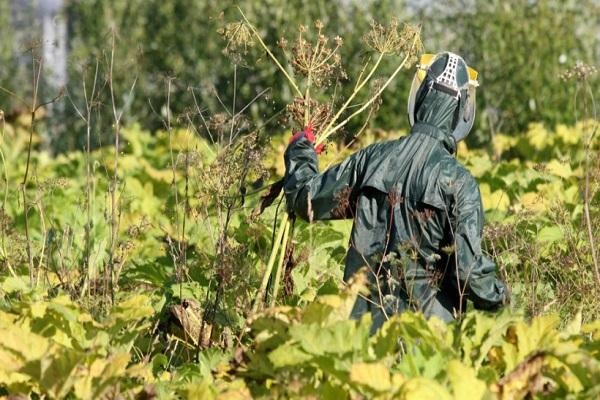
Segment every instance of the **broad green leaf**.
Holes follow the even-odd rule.
[[[469,169],[473,176],[477,178],[481,177],[492,169],[492,162],[487,154],[485,154],[478,156],[474,157],[469,160]]]
[[[296,345],[291,343],[287,343],[280,346],[271,352],[268,357],[273,364],[276,368],[301,364],[311,359],[313,357],[301,349]]]
[[[537,237],[538,241],[548,243],[553,243],[563,239],[564,235],[562,228],[559,226],[545,226],[538,232]]]
[[[339,321],[327,327],[323,327],[317,324],[302,325],[302,324],[292,326],[289,331],[291,338],[298,342],[306,353],[317,355],[334,354],[341,355],[350,351],[363,349],[368,339],[369,327],[357,329],[357,321],[347,320],[345,321]]]
[[[25,292],[29,291],[30,288],[29,283],[29,278],[24,276],[18,276],[16,277],[10,276],[5,278],[1,285],[2,290],[6,292],[6,293]]]

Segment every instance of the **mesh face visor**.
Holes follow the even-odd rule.
[[[437,55],[431,54],[423,54],[412,82],[407,107],[410,126],[414,126],[418,99],[423,97],[423,91],[428,91],[433,88],[455,98],[460,104],[459,112],[453,126],[452,136],[458,141],[463,139],[467,136],[473,125],[476,110],[475,99],[476,87],[478,86],[477,73],[474,69],[468,67],[461,57],[453,53],[445,52]]]

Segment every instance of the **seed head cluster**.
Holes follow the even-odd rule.
[[[371,24],[371,30],[362,38],[367,46],[375,52],[387,55],[396,54],[404,54],[409,53],[410,58],[407,63],[410,67],[416,59],[417,54],[421,51],[422,45],[420,38],[420,28],[412,25],[406,24],[400,30],[399,21],[393,17],[388,25],[384,25],[373,21]]]
[[[225,147],[219,154],[214,162],[200,169],[199,174],[202,187],[198,194],[199,200],[204,201],[208,204],[216,204],[221,207],[228,207],[234,204],[239,204],[239,191],[245,180],[252,180],[265,179],[268,175],[267,169],[263,166],[264,148],[258,145],[256,133],[243,136],[235,144]]]
[[[307,39],[309,35],[308,29],[302,25],[300,26],[297,38],[294,42],[291,51],[291,64],[296,74],[311,78],[310,79],[317,87],[321,87],[329,83],[336,78],[346,79],[347,77],[342,67],[341,58],[338,51],[344,42],[341,37],[337,36],[332,39],[322,33],[325,25],[318,19],[314,25],[315,31],[315,39],[311,41]],[[288,45],[287,40],[283,38],[279,40],[278,45],[285,50]]]
[[[291,104],[287,105],[287,112],[290,119],[299,129],[305,126],[305,115],[309,114],[309,123],[312,128],[314,134],[319,135],[333,116],[333,111],[331,105],[327,103],[320,103],[313,99],[312,98],[308,101],[300,97],[296,97]]]
[[[597,72],[598,68],[595,66],[586,64],[578,60],[575,65],[571,68],[563,72],[560,76],[561,80],[567,81],[573,79],[580,80],[585,80],[590,76]]]
[[[238,64],[242,63],[243,59],[247,55],[249,48],[254,47],[254,41],[252,32],[245,22],[241,21],[228,23],[217,31],[227,42],[225,47],[223,53],[229,57],[234,63]]]

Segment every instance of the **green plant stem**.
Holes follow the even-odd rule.
[[[260,36],[260,35],[254,26],[250,22],[245,15],[238,5],[238,9],[245,22],[252,31],[254,35],[257,39],[260,44],[277,66],[282,72],[293,88],[299,97],[304,96],[294,80],[284,68],[274,55],[266,45]]]
[[[2,206],[0,209],[4,212],[6,212],[6,206],[8,202],[8,189],[9,183],[5,157],[1,145],[0,147],[0,158],[2,162],[4,174],[5,186],[3,201]],[[4,227],[2,224],[1,228],[0,249],[2,257],[5,261],[11,275],[16,276],[15,272],[10,263],[5,246],[5,236]],[[2,129],[0,132],[0,144],[2,144],[4,137],[4,120],[2,117]]]
[[[378,58],[366,77],[361,81],[359,75],[359,80],[352,93],[346,101],[334,116],[325,128],[323,132],[323,137],[331,129],[333,125],[347,108],[355,97],[361,90],[370,79],[378,68],[383,58],[384,54],[381,52]]]
[[[33,85],[34,89],[30,116],[30,123],[29,138],[28,142],[26,167],[23,179],[21,185],[23,204],[25,227],[25,233],[27,245],[26,247],[27,251],[29,269],[30,285],[33,287],[35,283],[34,280],[34,265],[29,227],[29,217],[28,219],[29,205],[26,191],[26,187],[28,182],[31,160],[33,136],[35,129],[35,116],[37,108],[37,97],[39,80],[42,67],[41,62],[36,75],[35,66],[35,58],[32,54],[33,66],[34,64]]]
[[[272,271],[275,261],[277,255],[281,246],[283,237],[284,237],[287,231],[289,231],[289,217],[288,213],[284,213],[281,219],[279,227],[276,234],[276,237],[270,257],[268,261],[267,266],[263,275],[263,278],[253,306],[252,313],[255,313],[262,302],[265,296],[266,290]]]
[[[592,91],[590,89],[590,95],[592,103],[593,119],[594,125],[587,144],[585,152],[585,177],[584,200],[584,211],[586,222],[588,238],[590,243],[590,248],[594,269],[595,276],[597,285],[600,285],[600,270],[595,242],[595,240],[590,213],[590,204],[591,200],[590,189],[590,155],[592,143],[597,131],[598,126],[596,122],[595,101]],[[587,100],[584,104],[587,109]],[[583,82],[587,85],[587,80]]]
[[[270,305],[272,308],[275,304],[279,290],[282,272],[285,266],[284,265],[285,259],[286,259],[288,240],[291,229],[289,219],[284,229],[284,233],[282,241],[281,246],[280,256],[278,261],[277,270],[275,271],[275,275],[273,287],[272,294],[270,301]]]

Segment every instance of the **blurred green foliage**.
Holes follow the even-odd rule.
[[[226,44],[217,31],[226,23],[241,19],[235,5],[241,7],[279,58],[284,57],[276,42],[283,36],[293,37],[299,24],[310,26],[318,19],[323,20],[327,34],[343,36],[342,59],[349,76],[356,78],[367,57],[362,38],[372,20],[385,21],[394,16],[403,21],[422,24],[425,50],[431,52],[446,49],[460,53],[480,72],[479,109],[476,132],[471,141],[485,143],[490,133],[524,131],[530,122],[574,123],[573,107],[574,87],[566,89],[560,82],[559,73],[579,60],[593,65],[598,63],[600,30],[598,20],[600,5],[594,0],[485,1],[481,0],[418,3],[402,0],[368,2],[353,0],[347,2],[282,0],[251,1],[137,0],[128,1],[66,0],[65,9],[69,30],[69,85],[65,108],[67,115],[57,116],[70,122],[70,132],[81,125],[72,105],[83,107],[83,78],[90,86],[96,60],[98,61],[101,93],[94,118],[98,145],[106,141],[112,119],[108,84],[112,32],[115,33],[115,63],[113,77],[118,106],[125,108],[124,118],[130,122],[135,121],[152,130],[162,127],[167,105],[167,81],[171,80],[170,108],[174,116],[181,116],[196,106],[189,88],[193,88],[205,115],[231,110],[235,95],[236,111],[246,105],[262,90],[271,88],[270,92],[251,106],[250,113],[254,122],[263,122],[290,102],[292,94],[274,65],[255,46],[234,73],[234,65],[222,52]],[[11,16],[15,11],[12,1],[0,0],[0,32],[5,40],[0,45],[0,85],[25,97],[31,72],[22,62],[27,36],[11,27]],[[384,102],[372,125],[385,129],[406,129],[405,105],[412,74],[406,71],[383,96]],[[60,137],[60,146],[66,148],[81,147],[83,134]],[[0,108],[9,114],[18,104],[4,93],[0,95]],[[352,134],[363,122],[358,120],[346,130]],[[352,90],[352,81],[342,85],[342,92]],[[136,84],[131,100],[126,96],[135,80]],[[394,65],[382,67],[382,74],[389,73]],[[599,88],[597,79],[592,85],[594,91]],[[275,120],[276,127],[283,121]]]
[[[600,26],[597,21],[600,16],[600,5],[597,1],[547,0],[531,1],[511,0],[465,1],[451,1],[444,6],[444,11],[431,16],[436,22],[430,24],[437,32],[431,36],[445,35],[451,33],[441,47],[454,49],[476,68],[480,74],[481,87],[479,91],[479,126],[487,132],[523,132],[531,122],[543,122],[553,125],[557,123],[575,123],[574,105],[575,85],[562,85],[559,75],[578,60],[597,65],[600,54]],[[594,87],[596,91],[599,87],[596,80]],[[478,139],[482,140],[481,132]]]

